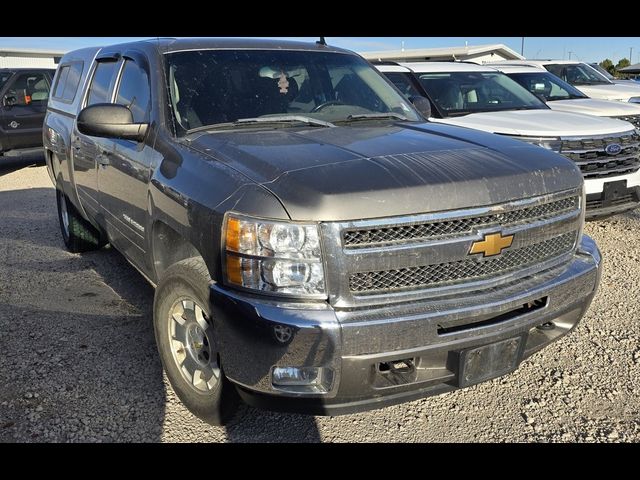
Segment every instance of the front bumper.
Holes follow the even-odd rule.
[[[601,271],[601,255],[595,243],[584,235],[580,247],[569,263],[512,283],[461,297],[422,301],[399,305],[337,310],[326,303],[295,303],[269,300],[228,290],[217,284],[211,285],[211,304],[217,326],[221,360],[227,377],[236,384],[243,400],[251,405],[276,410],[325,415],[337,415],[387,406],[459,388],[465,384],[459,372],[459,358],[462,351],[516,337],[521,341],[514,368],[524,359],[572,330],[585,313],[598,287]],[[323,367],[333,369],[333,383],[326,393],[299,393],[276,388],[271,384],[271,373],[274,366]],[[401,371],[384,371],[381,366],[400,360],[409,360],[413,368]],[[534,310],[522,310],[523,305],[539,305]],[[283,329],[292,334],[283,337]]]
[[[640,207],[640,186],[630,187],[626,187],[624,181],[618,187],[610,188],[606,185],[604,190],[600,193],[586,194],[586,209],[585,220],[594,220],[601,219],[635,209]]]
[[[586,210],[585,219],[590,220],[594,220],[604,218],[640,207],[640,170],[632,174],[599,179],[585,179],[586,205]]]

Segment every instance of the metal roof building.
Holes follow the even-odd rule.
[[[503,44],[491,44],[485,45],[453,47],[410,49],[378,51],[363,52],[359,53],[365,58],[372,61],[390,61],[409,62],[432,61],[450,61],[455,60],[466,61],[470,61],[479,63],[492,61],[513,60],[521,60],[525,58],[510,48]]]
[[[15,68],[22,67],[45,68],[56,68],[60,58],[64,55],[65,51],[57,50],[28,49],[20,48],[6,48],[0,47],[0,68]]]
[[[636,74],[640,74],[640,63],[638,63],[623,68],[617,71],[623,73]]]

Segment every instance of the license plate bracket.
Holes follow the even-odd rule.
[[[603,186],[602,201],[602,206],[605,207],[610,206],[612,202],[627,195],[627,179],[622,180],[610,182],[605,182]]]
[[[522,354],[524,343],[522,335],[486,345],[485,345],[464,350],[460,352],[460,357],[458,381],[460,387],[464,387],[468,386],[501,376],[516,369]]]

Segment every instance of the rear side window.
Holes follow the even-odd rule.
[[[148,77],[145,71],[138,66],[134,61],[127,60],[124,66],[116,99],[116,103],[125,106],[132,112],[133,118],[135,123],[146,123],[148,120],[148,114],[150,102],[150,93]]]
[[[117,62],[102,62],[98,63],[89,91],[87,102],[87,106],[99,103],[105,103],[109,101],[108,95],[112,79],[116,70]]]
[[[84,63],[80,61],[60,66],[60,73],[58,77],[54,91],[53,98],[69,102],[72,102],[75,97],[83,70]]]

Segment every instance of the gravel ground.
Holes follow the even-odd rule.
[[[640,292],[640,211],[588,224],[585,231],[596,239],[604,255],[604,269],[601,287],[590,310],[575,332],[530,358],[514,374],[463,390],[376,411],[340,417],[317,417],[266,412],[246,408],[244,417],[228,428],[211,427],[192,416],[180,403],[163,376],[155,347],[151,321],[152,289],[118,252],[109,249],[82,255],[65,252],[59,231],[54,192],[45,168],[37,157],[0,169],[0,431],[0,442],[11,442],[478,442],[637,442],[640,438],[640,331],[638,299]]]

